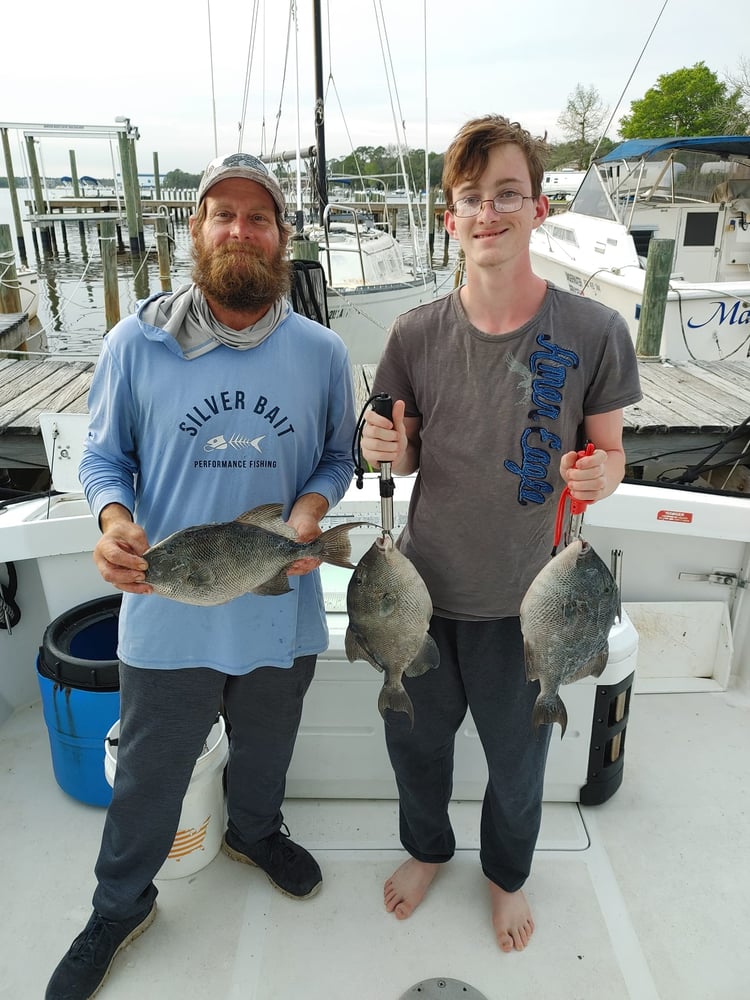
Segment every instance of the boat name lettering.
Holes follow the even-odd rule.
[[[561,450],[561,441],[558,436],[542,427],[525,428],[521,438],[522,462],[520,466],[507,459],[503,464],[508,471],[520,477],[518,500],[523,505],[530,503],[544,503],[545,495],[553,491],[553,487],[546,479],[549,468],[550,456],[547,450],[531,444],[532,435],[537,435],[542,442],[557,451]]]
[[[746,308],[740,312],[741,305],[745,304],[736,299],[728,309],[726,301],[721,301],[715,302],[716,308],[710,317],[706,320],[702,322],[696,322],[690,317],[687,322],[687,326],[692,329],[699,329],[706,326],[714,321],[718,318],[718,324],[721,325],[727,322],[731,325],[738,324],[742,325],[750,323],[750,309]]]

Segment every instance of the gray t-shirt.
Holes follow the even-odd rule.
[[[430,591],[436,615],[461,619],[484,620],[517,615],[526,588],[550,556],[558,501],[565,484],[558,473],[561,455],[584,445],[579,436],[584,416],[620,409],[642,398],[635,352],[625,320],[616,312],[596,302],[549,286],[539,312],[520,329],[503,335],[486,335],[471,325],[460,302],[459,291],[405,313],[395,321],[375,376],[374,390],[405,401],[406,415],[422,417],[420,463],[406,524],[398,546],[414,563]]]

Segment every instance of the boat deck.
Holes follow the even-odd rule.
[[[440,979],[461,981],[492,1000],[746,1000],[748,978],[747,930],[750,925],[750,869],[747,864],[750,793],[746,771],[750,750],[750,699],[738,693],[635,694],[631,708],[623,785],[606,804],[591,807],[548,802],[528,890],[537,930],[526,952],[507,955],[497,949],[490,924],[487,889],[478,862],[479,802],[454,802],[452,810],[459,848],[411,919],[401,922],[384,912],[382,882],[404,858],[396,838],[395,801],[296,799],[285,803],[285,817],[293,836],[315,852],[325,876],[322,891],[310,901],[295,902],[276,892],[258,870],[238,865],[221,854],[191,877],[159,881],[159,912],[154,926],[119,957],[100,995],[103,999],[212,997],[218,1000],[394,1000],[431,993],[413,987]],[[40,998],[52,968],[88,918],[94,882],[92,872],[105,811],[70,799],[54,782],[45,726],[39,704],[19,709],[0,729],[0,850],[7,915],[0,952],[0,998]],[[448,991],[433,994],[447,1000],[468,994]]]
[[[641,402],[626,409],[624,415],[624,444],[629,465],[638,465],[651,455],[669,448],[671,452],[689,451],[717,444],[740,428],[740,433],[721,451],[729,462],[738,457],[750,438],[750,422],[741,428],[750,416],[750,360],[714,362],[699,361],[677,364],[641,361],[639,367],[644,397]],[[39,412],[85,412],[88,390],[95,363],[83,361],[6,359],[0,359],[0,464],[11,468],[14,464],[47,466],[39,425]],[[356,365],[355,386],[359,408],[370,396],[375,365]]]

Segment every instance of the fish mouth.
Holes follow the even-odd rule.
[[[385,552],[390,551],[394,546],[394,541],[390,533],[384,530],[376,539],[375,543],[378,549]]]

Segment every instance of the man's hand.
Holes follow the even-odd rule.
[[[141,555],[150,547],[145,532],[140,526],[133,523],[130,512],[119,504],[110,504],[105,507],[100,516],[100,523],[102,534],[93,551],[93,558],[96,566],[104,580],[121,590],[131,593],[152,594],[152,587],[145,583],[145,572],[148,565]]]

